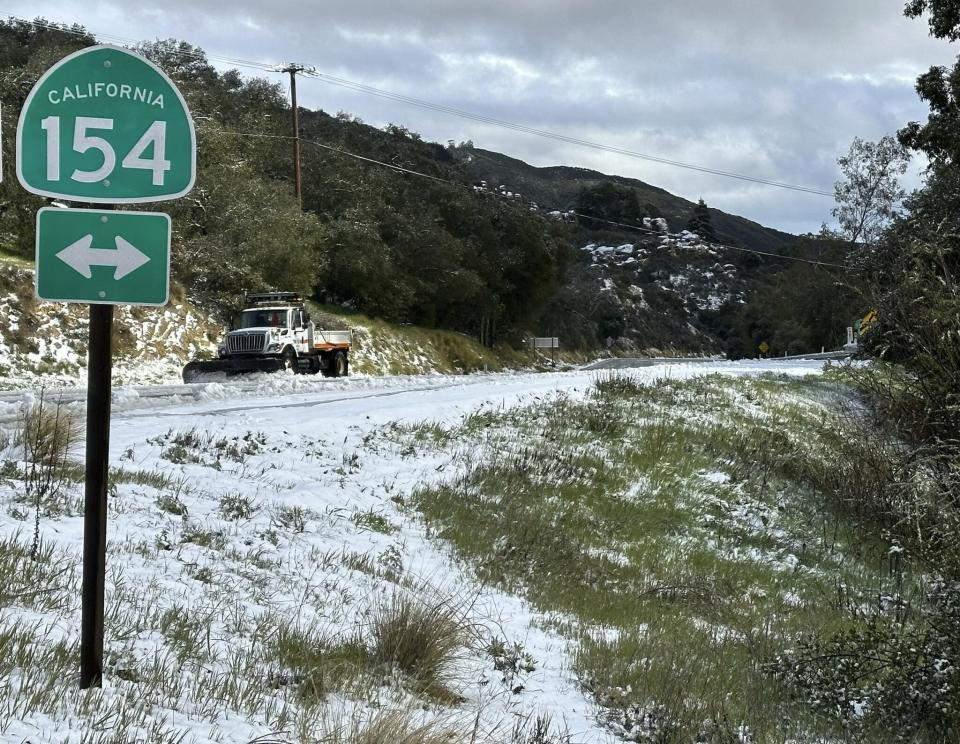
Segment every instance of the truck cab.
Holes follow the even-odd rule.
[[[309,354],[314,330],[308,315],[302,305],[265,305],[245,308],[238,316],[234,324],[234,329],[229,332],[219,347],[219,357],[224,358],[232,356],[243,357],[278,357],[283,359],[290,368],[299,356]]]

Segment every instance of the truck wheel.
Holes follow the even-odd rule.
[[[297,371],[297,356],[296,352],[293,348],[288,346],[282,351],[281,358],[284,364],[284,369]]]
[[[344,377],[348,375],[349,367],[348,361],[346,353],[342,351],[337,351],[332,360],[332,377]]]

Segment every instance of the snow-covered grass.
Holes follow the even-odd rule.
[[[776,454],[808,441],[833,392],[811,383],[679,379],[717,369],[751,376],[776,364],[745,364],[638,369],[615,377],[586,373],[432,378],[429,385],[352,379],[329,386],[276,375],[267,388],[216,386],[200,402],[131,400],[116,408],[113,425],[107,585],[106,670],[103,688],[82,693],[77,688],[82,485],[75,467],[57,499],[42,503],[35,543],[36,505],[25,497],[23,461],[10,436],[0,467],[0,742],[251,742],[379,741],[600,742],[652,727],[681,711],[717,720],[756,727],[757,742],[779,696],[758,665],[762,650],[777,651],[803,623],[831,622],[839,577],[845,602],[866,601],[862,592],[887,580],[865,542],[857,558],[852,533],[783,477]],[[780,365],[793,375],[816,370],[809,362]],[[756,714],[746,709],[750,694],[764,692]],[[790,718],[802,732],[806,718]]]
[[[810,741],[839,731],[793,702],[765,666],[800,635],[840,630],[853,607],[864,618],[881,597],[921,596],[920,579],[889,560],[889,545],[866,536],[806,485],[805,471],[833,467],[837,392],[829,383],[719,378],[641,385],[626,376],[601,377],[588,398],[561,397],[522,409],[489,410],[473,415],[460,428],[411,427],[400,435],[446,447],[454,455],[457,477],[417,490],[411,501],[434,533],[472,564],[479,580],[524,597],[544,615],[541,624],[568,637],[579,683],[602,709],[600,717],[617,737],[640,742]]]
[[[307,400],[277,408],[268,424],[241,396],[232,411],[212,417],[197,409],[185,417],[172,407],[119,408],[114,420],[107,595],[105,687],[82,693],[77,686],[82,486],[74,466],[58,499],[34,503],[25,497],[22,453],[8,444],[0,494],[0,564],[8,571],[0,605],[0,740],[18,742],[116,742],[138,739],[153,742],[244,742],[271,735],[277,741],[364,740],[370,730],[406,728],[414,741],[442,735],[448,741],[525,741],[524,736],[561,737],[566,723],[589,731],[587,705],[573,684],[560,678],[560,638],[531,628],[513,598],[478,588],[427,539],[416,518],[398,507],[415,483],[443,471],[443,458],[406,456],[373,435],[373,430],[336,419],[336,402],[315,410]],[[545,700],[517,700],[508,684],[525,671],[506,676],[502,649],[526,643],[538,654],[536,672],[550,691]],[[384,403],[362,396],[340,405],[369,411],[363,422]],[[428,391],[407,394],[418,409]],[[38,550],[34,550],[34,516],[39,513]],[[400,642],[416,630],[416,649]],[[203,404],[211,413],[224,406],[219,402]]]

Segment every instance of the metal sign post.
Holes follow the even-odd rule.
[[[547,348],[551,349],[551,362],[555,367],[555,359],[556,349],[559,348],[559,337],[535,337],[531,339],[531,346],[535,354],[537,349]]]
[[[122,48],[99,44],[67,56],[45,72],[28,95],[18,122],[16,156],[17,178],[26,190],[42,196],[107,205],[179,199],[193,188],[196,168],[196,141],[193,123],[183,97],[163,71],[141,56]],[[165,213],[117,212],[110,207],[100,210],[43,208],[37,214],[35,290],[40,300],[89,303],[90,307],[88,366],[80,688],[101,685],[103,669],[105,573],[112,369],[111,336],[114,304],[164,305],[168,301],[171,223]]]
[[[101,684],[103,664],[106,540],[112,369],[111,335],[113,316],[113,305],[90,305],[87,400],[85,490],[80,661],[80,688],[84,689]]]

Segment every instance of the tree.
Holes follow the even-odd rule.
[[[325,260],[322,229],[315,216],[301,211],[297,202],[283,184],[258,178],[250,168],[231,164],[202,169],[192,196],[167,207],[179,229],[174,248],[174,276],[187,287],[190,296],[221,308],[230,307],[244,291],[287,290],[310,294]]]
[[[634,225],[639,223],[641,216],[641,210],[635,189],[608,181],[582,188],[577,198],[576,211],[585,216],[594,219],[586,220],[587,226],[602,229],[609,227],[611,223],[629,224]]]
[[[877,244],[884,230],[899,212],[900,204],[906,194],[899,182],[899,176],[904,174],[909,163],[909,154],[904,146],[891,136],[886,136],[876,143],[855,138],[847,154],[837,160],[843,178],[835,183],[835,198],[836,204],[831,213],[839,222],[841,235],[853,245],[858,244],[873,246]]]
[[[931,35],[938,38],[945,38],[951,41],[957,41],[960,37],[960,4],[954,0],[908,0],[903,14],[910,18],[920,17],[923,13],[929,11],[931,15],[928,22]]]
[[[691,232],[695,233],[703,240],[707,242],[717,242],[717,237],[712,225],[711,216],[708,207],[702,197],[694,207],[693,214],[687,225],[687,229]]]
[[[39,17],[36,22],[14,20],[0,20],[0,124],[5,135],[2,142],[2,160],[5,165],[15,163],[15,135],[20,109],[27,95],[42,74],[54,63],[68,54],[96,42],[79,27],[54,24]],[[21,188],[11,169],[0,185],[0,247],[25,257],[33,256],[34,234],[37,210],[46,204],[47,200],[29,193]]]
[[[929,104],[930,112],[927,123],[911,122],[898,133],[900,142],[908,148],[924,152],[929,159],[932,169],[956,164],[956,156],[960,127],[960,61],[951,69],[941,66],[934,66],[918,77],[916,88],[920,98]],[[955,0],[911,0],[906,6],[905,15],[912,18],[918,17],[926,11],[930,12],[929,26],[931,35],[953,41],[960,39],[960,3]]]
[[[917,94],[931,106],[927,123],[911,122],[897,134],[901,145],[925,153],[929,162],[926,184],[906,201],[906,215],[894,221],[882,246],[866,269],[872,295],[872,306],[878,309],[879,322],[867,341],[874,354],[900,362],[915,378],[918,424],[911,433],[924,442],[954,440],[960,423],[960,408],[957,404],[960,385],[960,287],[957,282],[960,267],[960,165],[955,154],[960,152],[960,61],[950,69],[936,65],[917,78]],[[960,40],[960,0],[913,0],[906,5],[905,15],[916,18],[928,11],[931,35],[953,41]]]
[[[960,161],[960,62],[952,68],[933,67],[917,79],[917,92],[931,106],[927,123],[911,122],[898,133],[899,144],[927,154],[926,184],[904,201],[903,214],[888,214],[892,224],[879,235],[867,229],[862,241],[872,244],[859,263],[870,292],[870,305],[878,314],[863,343],[872,355],[898,363],[886,368],[864,367],[859,378],[871,395],[871,410],[896,433],[896,448],[890,448],[882,463],[857,455],[857,479],[867,476],[869,487],[847,489],[843,498],[895,535],[907,557],[940,579],[916,604],[916,613],[909,623],[879,613],[866,634],[845,632],[792,653],[791,658],[800,674],[813,681],[807,698],[858,700],[866,713],[855,717],[866,741],[876,739],[871,732],[894,731],[902,741],[955,741],[960,724],[955,678],[945,683],[940,658],[956,670],[960,647],[960,456],[960,283]],[[909,0],[904,13],[911,18],[930,12],[929,26],[933,36],[960,41],[960,0]],[[838,664],[837,659],[869,659],[869,666]],[[884,181],[884,167],[875,170],[874,180]],[[865,160],[881,159],[874,150]],[[899,162],[894,153],[888,163]]]

